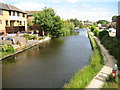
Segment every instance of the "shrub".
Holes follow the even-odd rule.
[[[92,32],[96,29],[96,28],[93,24],[90,28]]]
[[[101,40],[104,36],[109,37],[109,32],[106,30],[104,30],[98,33],[100,34],[98,35]]]
[[[37,36],[35,35],[34,34],[33,39],[37,39]]]
[[[26,39],[27,41],[29,39],[30,35],[28,34],[24,34],[24,36]]]
[[[14,52],[14,48],[11,46],[6,45],[8,44],[4,44],[2,48],[2,51],[5,52],[13,53]]]
[[[7,52],[12,53],[14,52],[14,48],[12,46],[8,46],[7,51]]]
[[[98,36],[99,32],[98,29],[94,29],[94,31],[93,31],[95,36]]]

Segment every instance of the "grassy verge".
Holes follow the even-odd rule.
[[[120,42],[115,38],[117,37],[111,37],[109,36],[109,32],[106,30],[100,31],[97,29],[95,28],[97,27],[92,28],[94,27],[90,27],[90,30],[93,31],[94,35],[95,35],[99,38],[101,42],[104,46],[109,52],[109,53],[115,57],[117,59],[118,63],[117,63],[120,68]],[[108,88],[110,89],[114,88],[112,89],[117,88],[119,87],[120,89],[120,74],[115,80],[110,77],[112,76],[109,76],[109,77],[106,81],[103,87],[104,88]]]
[[[73,78],[71,79],[69,83],[64,85],[64,88],[85,88],[90,82],[94,77],[99,72],[103,66],[103,57],[101,53],[100,48],[97,44],[93,37],[91,36],[89,32],[88,33],[94,52],[94,55],[91,59],[90,57],[90,62],[88,66],[84,67],[81,71],[79,71],[76,73],[75,74]]]
[[[111,76],[112,75],[110,75],[103,86],[103,88],[112,88],[110,89],[114,88],[113,89],[115,88],[119,88],[120,90],[120,74],[116,79],[112,79]]]

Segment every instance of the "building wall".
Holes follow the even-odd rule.
[[[24,13],[25,17],[23,17],[23,13],[19,12],[19,16],[17,16],[17,12],[15,12],[15,16],[13,16],[13,11],[11,11],[11,15],[9,15],[9,11],[3,10],[1,15],[0,16],[0,21],[2,21],[2,23],[0,23],[0,32],[4,32],[4,35],[6,35],[6,27],[10,27],[11,23],[10,25],[10,22],[13,22],[13,26],[25,26],[25,30],[27,30],[27,14],[25,14]],[[6,25],[6,20],[8,23],[8,25]],[[20,23],[21,21],[21,25]]]

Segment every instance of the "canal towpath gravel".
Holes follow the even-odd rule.
[[[109,75],[111,74],[112,70],[112,69],[117,62],[117,61],[113,56],[109,54],[109,52],[101,43],[99,39],[95,36],[94,36],[92,32],[91,33],[91,34],[94,38],[99,46],[100,46],[101,50],[101,52],[105,61],[104,60],[105,64],[103,67],[96,76],[92,79],[90,83],[86,88],[86,90],[90,89],[91,87],[92,89],[93,90],[97,88],[98,89],[102,88],[103,85]]]

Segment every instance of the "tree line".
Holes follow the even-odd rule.
[[[61,16],[56,15],[55,11],[53,10],[55,9],[49,8],[45,8],[47,7],[43,8],[43,11],[35,14],[34,15],[33,25],[34,24],[40,25],[38,26],[40,27],[39,30],[43,30],[42,31],[44,35],[44,32],[48,32],[49,35],[53,38],[57,38],[61,36],[66,36],[72,33],[73,32],[75,27],[78,27],[83,26],[82,22],[76,19],[77,18],[68,20],[63,20],[59,17]]]

